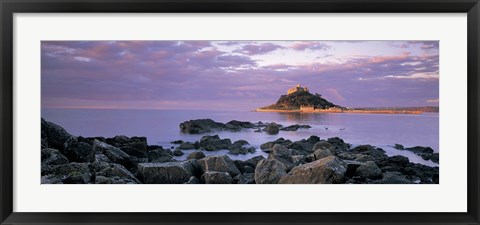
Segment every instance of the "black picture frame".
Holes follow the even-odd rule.
[[[1,55],[0,66],[2,73],[0,77],[1,89],[0,93],[1,105],[0,122],[1,130],[0,141],[1,145],[0,160],[0,199],[1,205],[0,218],[1,224],[179,224],[331,224],[480,224],[479,197],[479,131],[479,64],[479,22],[480,6],[478,0],[341,0],[334,1],[328,0],[188,0],[88,0],[81,1],[53,0],[0,0],[1,14]],[[185,13],[456,13],[460,12],[468,14],[468,142],[468,212],[464,213],[212,213],[52,213],[25,213],[13,212],[13,129],[13,120],[14,116],[13,105],[13,13],[155,13]]]

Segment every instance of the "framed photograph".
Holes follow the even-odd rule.
[[[1,1],[2,20],[1,31],[2,104],[1,123],[1,224],[213,224],[479,224],[478,110],[479,66],[479,0],[386,1],[249,1],[82,1],[28,1]]]

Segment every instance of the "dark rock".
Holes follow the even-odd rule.
[[[41,176],[41,184],[63,184],[61,177],[57,175],[49,174],[51,175],[47,175]]]
[[[209,156],[198,160],[200,167],[203,171],[208,172],[206,171],[226,172],[230,173],[231,177],[237,175],[241,173],[232,160],[226,155],[221,155],[223,156]]]
[[[235,183],[240,184],[255,184],[254,173],[243,173],[245,174],[240,174],[234,177],[233,179]]]
[[[393,156],[388,158],[388,161],[389,165],[395,164],[396,165],[400,167],[405,167],[409,165],[409,163],[410,163],[408,158],[404,156],[396,155],[398,156]]]
[[[170,161],[173,157],[173,153],[171,150],[161,148],[163,149],[150,150],[147,155],[148,157],[148,162],[166,162]]]
[[[298,141],[296,141],[287,146],[290,150],[291,149],[297,150],[295,152],[295,154],[302,155],[307,155],[314,152],[313,148],[316,143],[320,141],[320,138],[316,136],[311,136],[307,139],[303,139]]]
[[[182,140],[176,140],[169,143],[174,144],[181,144],[185,142]]]
[[[262,160],[258,163],[256,168],[255,169],[254,180],[255,178],[255,183],[260,184],[275,184],[279,182],[281,178],[287,174],[286,172],[286,168],[284,164],[275,159],[268,159],[266,160]]]
[[[95,160],[95,153],[92,146],[86,142],[83,141],[83,138],[71,136],[67,141],[65,141],[62,153],[64,155],[68,158],[70,162],[94,162]]]
[[[296,166],[306,163],[306,156],[304,155],[292,155],[291,158],[292,159],[292,163]]]
[[[41,121],[41,137],[44,147],[53,148],[62,151],[64,147],[64,143],[69,139],[73,136],[72,135],[68,133],[65,129],[56,124],[47,121],[42,118]]]
[[[347,170],[347,164],[338,158],[334,156],[331,156],[309,163],[298,166],[294,168],[285,176],[278,183],[285,184],[307,184],[330,183],[343,183],[345,180],[345,174]]]
[[[58,165],[49,166],[48,170],[42,172],[42,175],[54,175],[59,177],[62,181],[62,183],[69,184],[86,184],[91,182],[93,175],[90,170],[88,163],[79,163],[73,162],[73,163]]]
[[[260,161],[265,159],[265,157],[261,155],[260,156],[256,156],[249,159],[245,161],[244,160],[245,165],[249,166],[253,168],[256,168],[257,165]]]
[[[233,179],[232,178],[228,172],[222,172],[210,171],[206,171],[201,177],[201,181],[206,184],[229,184],[233,183]]]
[[[173,153],[175,156],[181,156],[185,154],[178,148],[174,150]]]
[[[111,163],[111,161],[106,155],[102,154],[96,154],[95,157],[95,162],[100,162]]]
[[[404,146],[400,144],[396,144],[395,143],[394,148],[400,150],[404,150]]]
[[[274,122],[273,122],[269,124],[263,129],[269,134],[272,135],[278,134],[279,132],[279,130],[280,126]]]
[[[243,167],[243,170],[240,170],[244,173],[251,173],[253,174],[255,170],[256,169],[250,166],[247,165]]]
[[[361,165],[356,169],[356,175],[366,178],[373,179],[380,177],[382,174],[382,172],[378,166],[372,161],[368,161]]]
[[[226,128],[234,130],[238,130],[244,128],[254,128],[255,126],[256,125],[250,122],[248,122],[242,121],[233,120],[225,124]]]
[[[335,150],[336,152],[347,151],[350,147],[351,145],[344,142],[343,139],[336,137],[332,137],[327,139],[328,142],[335,146]]]
[[[67,164],[70,162],[69,161],[65,156],[61,154],[59,150],[49,148],[45,148],[41,150],[41,161],[42,165],[56,165]]]
[[[206,157],[204,153],[200,151],[196,151],[191,153],[187,156],[187,159],[201,159]]]
[[[381,183],[386,184],[409,184],[414,183],[405,178],[405,176],[400,173],[396,172],[387,172],[383,174],[383,179],[382,177]]]
[[[212,130],[217,130],[225,128],[225,126],[223,123],[219,123],[214,121],[210,119],[198,119],[196,120],[192,120],[186,121],[180,124],[180,129],[182,133],[193,134],[199,134],[214,131]]]
[[[111,163],[99,163],[98,162],[90,164],[90,169],[95,172],[95,176],[98,178],[100,175],[101,179],[95,179],[95,183],[99,183],[132,184],[137,184],[141,183],[134,175],[123,166],[119,164]]]
[[[270,150],[275,144],[279,144],[287,147],[289,145],[292,143],[290,140],[285,140],[284,138],[280,138],[276,140],[271,142],[267,142],[263,144],[260,145],[261,150],[265,151],[266,152],[270,152]]]
[[[155,163],[142,163],[138,164],[138,172],[137,170],[138,177],[143,183],[152,184],[180,184],[188,182],[191,176],[197,176],[200,172],[197,161],[195,160],[187,160],[189,161],[177,162]]]
[[[208,151],[212,151],[226,149],[232,144],[230,139],[219,139],[221,138],[217,135],[212,135],[214,136],[205,136],[200,139],[200,146],[204,148],[204,149]]]
[[[184,150],[194,149],[196,148],[194,143],[189,142],[185,142],[180,144],[179,149]]]
[[[406,150],[416,153],[426,153],[430,154],[434,152],[432,148],[428,147],[417,146],[413,147],[403,149]]]
[[[147,149],[141,150],[140,150],[137,148],[136,148],[129,146],[124,146],[119,148],[121,149],[121,150],[128,154],[128,155],[133,156],[140,158],[147,158],[148,156],[146,150]]]
[[[189,177],[191,178],[184,184],[199,184],[201,183],[199,179],[197,177],[193,176]]]
[[[244,168],[246,165],[244,161],[240,160],[233,160],[234,163],[237,168],[239,169],[240,173],[244,173]]]
[[[284,146],[279,144],[275,144],[272,148],[269,157],[271,156],[277,158],[277,157],[280,158],[287,159],[287,160],[291,161],[292,150],[288,149]]]
[[[296,131],[301,128],[302,129],[308,129],[312,127],[309,125],[304,125],[294,124],[296,125],[292,125],[285,127],[284,127],[279,130],[286,131]]]

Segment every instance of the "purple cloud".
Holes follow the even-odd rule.
[[[242,53],[248,55],[259,55],[264,54],[275,51],[276,50],[285,48],[280,45],[275,44],[271,43],[263,43],[261,44],[251,44],[243,45],[241,49],[237,50],[236,52]]]

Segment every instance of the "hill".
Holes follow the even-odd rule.
[[[276,103],[271,105],[259,108],[263,110],[267,109],[274,110],[299,110],[301,106],[306,107],[313,107],[316,109],[328,109],[333,107],[340,108],[345,108],[332,103],[325,99],[318,93],[312,94],[307,91],[301,90],[299,91],[293,92],[289,94],[280,96],[280,97]]]

